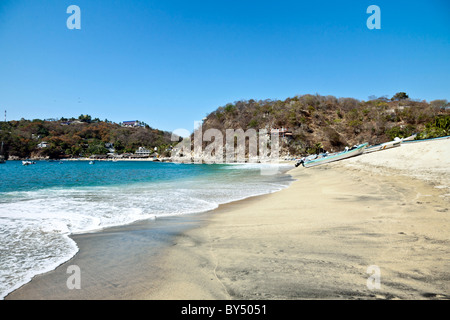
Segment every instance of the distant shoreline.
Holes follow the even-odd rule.
[[[170,158],[156,159],[152,159],[148,158],[140,159],[124,158],[114,159],[108,158],[110,159],[101,159],[81,158],[59,159],[49,159],[35,158],[29,157],[31,158],[22,158],[18,159],[8,160],[6,161],[24,161],[29,160],[33,161],[54,162],[74,162],[78,161],[82,162],[91,161],[112,162],[125,161],[137,161],[158,162],[174,162],[168,159]]]
[[[20,159],[8,160],[10,162],[17,162],[31,160],[31,161],[52,162],[105,162],[149,162],[164,163],[187,164],[198,164],[194,161],[188,162],[175,161],[170,158],[148,159],[150,158],[138,159],[129,158],[115,159],[94,159],[86,158],[64,159],[57,160],[53,159],[43,159],[29,158]],[[229,162],[217,163],[220,164],[272,164],[295,164],[294,158],[289,159],[291,160],[280,159],[277,161],[273,161],[261,162],[263,161],[255,162],[250,162],[249,161],[243,162]]]
[[[63,159],[58,161],[93,161],[110,162],[129,161],[137,161],[156,162],[174,162],[169,158],[163,158],[159,159],[149,158],[144,158],[140,159],[136,158],[123,158],[105,159],[101,159],[81,158],[77,158],[73,159]]]
[[[100,158],[96,157],[90,158],[82,157],[78,158],[52,159],[48,158],[36,157],[21,158],[15,157],[13,159],[9,159],[6,161],[25,161],[29,160],[34,161],[45,161],[49,162],[70,161],[96,161],[109,162],[130,161],[155,162],[178,163],[197,163],[193,160],[189,162],[183,161],[177,161],[170,157],[162,157],[158,158],[154,157],[149,157],[137,158],[126,156],[128,157],[116,157],[112,158],[108,157]],[[417,143],[450,139],[450,136],[444,136],[440,137],[434,138],[407,141],[403,141],[403,144]],[[296,160],[301,158],[301,156],[292,156],[286,159],[288,157],[280,157],[276,163],[281,163],[292,162]],[[273,162],[273,160],[252,162],[246,159],[246,161],[241,163],[269,163]],[[234,164],[237,162],[227,162],[225,161],[221,164]]]

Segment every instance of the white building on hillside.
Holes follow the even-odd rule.
[[[49,143],[48,143],[44,141],[40,143],[37,145],[37,148],[41,149],[46,148],[49,146]]]
[[[144,147],[139,147],[138,150],[137,149],[135,153],[136,155],[145,156],[151,156],[149,155],[153,152],[152,151]]]
[[[136,120],[134,121],[123,121],[122,123],[122,127],[138,127],[142,126],[140,121]]]

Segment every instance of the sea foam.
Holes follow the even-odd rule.
[[[33,276],[50,271],[71,258],[79,251],[76,243],[70,238],[71,234],[90,232],[109,227],[128,224],[136,221],[168,216],[197,213],[212,210],[225,203],[280,190],[286,187],[292,181],[284,175],[265,176],[260,174],[261,165],[255,164],[221,165],[201,165],[193,167],[186,165],[158,165],[142,163],[142,164],[122,164],[114,168],[111,164],[103,164],[111,171],[101,169],[104,175],[117,174],[117,183],[110,183],[101,173],[95,172],[101,183],[94,184],[88,175],[82,180],[78,171],[87,169],[80,164],[68,166],[71,176],[77,177],[77,184],[68,180],[68,187],[58,181],[46,184],[45,188],[29,183],[31,187],[15,190],[9,186],[0,186],[0,299],[31,280]],[[44,173],[49,164],[39,163]],[[23,170],[9,166],[9,170]],[[148,175],[148,181],[142,177]],[[46,177],[39,177],[42,182]]]

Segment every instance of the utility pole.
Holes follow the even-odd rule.
[[[5,115],[4,120],[6,124],[7,118],[7,110],[5,110]]]

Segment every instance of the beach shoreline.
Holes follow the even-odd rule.
[[[242,300],[355,299],[450,299],[450,276],[447,270],[449,248],[446,236],[449,230],[448,210],[442,198],[442,190],[436,189],[424,182],[400,176],[381,180],[389,189],[373,193],[375,185],[365,186],[363,193],[358,185],[353,185],[353,193],[341,189],[343,179],[349,182],[347,188],[362,178],[358,171],[345,169],[344,174],[337,174],[330,168],[314,168],[317,179],[329,179],[323,186],[323,190],[335,199],[326,203],[313,193],[308,193],[308,187],[302,188],[309,200],[300,202],[304,209],[299,210],[285,202],[283,210],[278,210],[274,204],[281,198],[293,198],[301,183],[301,179],[293,186],[278,193],[220,208],[215,213],[204,226],[186,232],[164,257],[164,265],[168,268],[180,260],[189,261],[180,268],[171,268],[169,281],[160,284],[160,289],[157,294],[149,294],[148,299],[209,299],[208,291],[212,290],[205,277],[203,281],[189,282],[190,275],[200,270],[209,276],[211,283],[216,282],[220,284],[220,291],[215,291],[221,299]],[[381,269],[381,290],[370,290],[366,285],[371,274],[366,273],[371,265]],[[401,189],[401,199],[396,200],[395,189]],[[173,290],[173,283],[177,283],[180,290]],[[379,204],[381,197],[387,200],[383,205]],[[418,192],[408,197],[412,188]],[[427,222],[431,213],[436,216]],[[300,172],[294,177],[303,178]]]
[[[145,250],[145,246],[150,247],[149,251],[152,259],[160,255],[158,251],[164,247],[171,246],[174,235],[179,233],[188,226],[198,225],[200,220],[206,220],[205,216],[215,209],[210,209],[187,214],[174,214],[154,216],[149,219],[142,219],[126,224],[98,228],[87,231],[72,233],[68,236],[77,248],[77,252],[70,258],[56,267],[55,269],[34,275],[32,279],[7,293],[3,299],[9,300],[14,299],[47,299],[51,300],[70,299],[131,299],[139,299],[142,295],[129,293],[136,291],[133,290],[102,294],[101,295],[68,290],[65,282],[69,276],[66,272],[71,265],[81,266],[88,265],[85,269],[93,269],[90,274],[99,274],[103,272],[98,268],[114,268],[119,264],[123,264],[118,269],[126,270],[135,268],[136,261],[129,261],[128,266],[124,266],[123,261],[129,258],[128,253],[137,249],[133,246],[136,242],[129,240],[137,237],[141,234],[146,234],[140,249]],[[286,169],[286,163],[280,164],[277,170],[270,170],[270,173],[284,176],[281,186],[289,182],[289,176],[285,175]],[[114,256],[114,261],[106,261],[107,256],[102,252],[115,246],[122,248],[118,258],[116,252],[110,252],[110,256]],[[262,196],[266,193],[258,195],[257,193],[253,196],[245,196],[241,195],[242,199],[233,201],[244,201],[249,198]],[[92,260],[102,260],[101,264]],[[153,265],[153,261],[147,261],[149,265]],[[226,206],[228,202],[217,206]],[[112,278],[117,276],[110,272]],[[116,244],[111,246],[110,241]],[[82,278],[88,278],[84,274]],[[88,276],[92,279],[96,276]],[[141,276],[143,271],[139,271]],[[238,163],[235,165],[244,165]],[[128,279],[127,282],[133,282]]]
[[[79,253],[70,261],[51,272],[37,277],[28,284],[8,295],[5,299],[89,299],[222,300],[259,299],[276,300],[312,299],[450,299],[450,273],[448,269],[450,253],[450,229],[448,185],[443,185],[442,172],[448,173],[449,140],[442,142],[428,142],[422,146],[430,149],[426,152],[410,146],[384,151],[314,168],[296,168],[287,172],[296,180],[289,187],[275,193],[250,198],[222,205],[210,212],[173,219],[170,224],[137,224],[74,237],[80,248]],[[67,265],[82,263],[82,290],[67,290]],[[431,163],[435,170],[420,166],[414,171],[407,167],[403,168],[395,161],[399,156],[410,157],[415,161],[401,160],[409,166],[413,163],[420,163],[420,151],[425,158],[440,152],[438,161]],[[149,254],[148,247],[156,242],[144,240],[165,228],[170,228],[159,234],[170,235],[158,244],[164,244],[155,255]],[[379,288],[370,288],[368,283],[373,265],[381,271]],[[118,250],[119,242],[125,246]],[[117,260],[110,261],[116,253]]]

